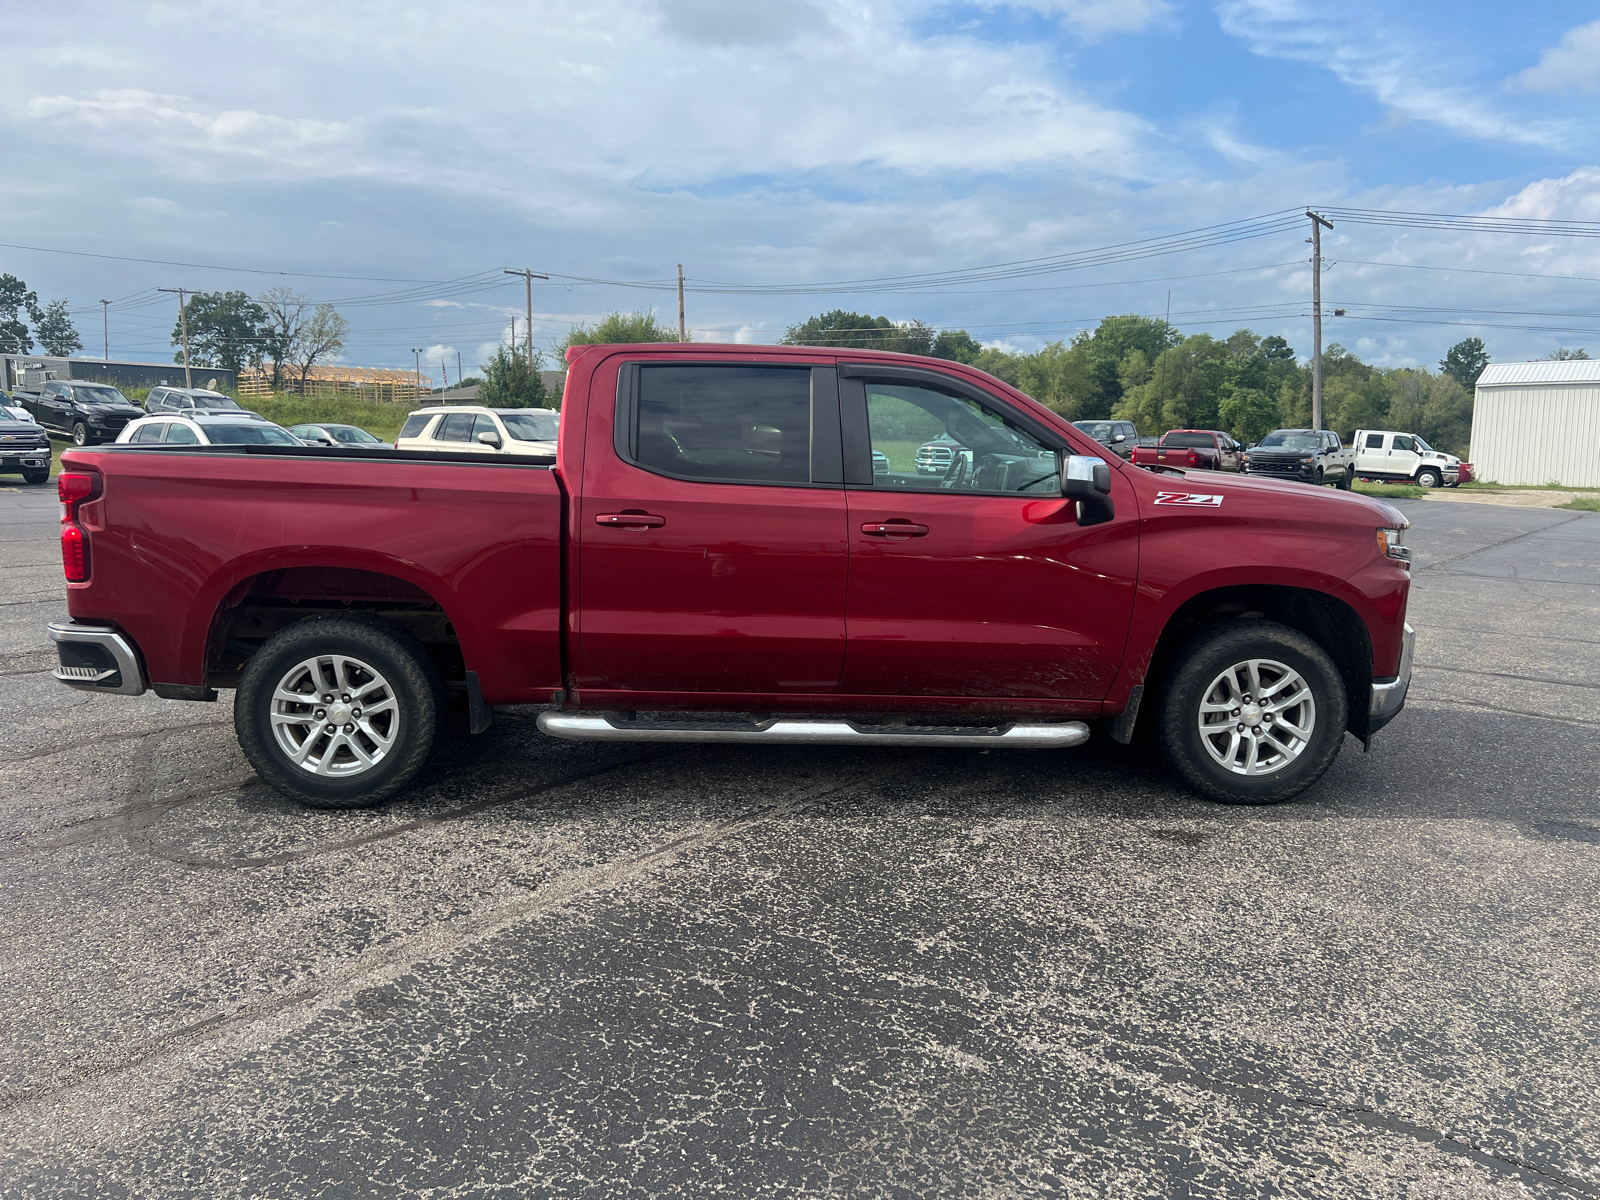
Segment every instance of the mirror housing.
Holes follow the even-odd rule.
[[[485,431],[477,434],[477,441],[481,444],[493,446],[498,449],[502,446],[502,441],[497,433],[490,431]]]
[[[1114,504],[1110,497],[1111,485],[1111,472],[1109,464],[1096,456],[1066,455],[1063,459],[1061,473],[1061,493],[1063,497],[1075,501],[1077,506],[1077,523],[1081,526],[1089,526],[1113,520],[1115,513]]]
[[[1114,436],[1114,443],[1122,443],[1126,441],[1126,436],[1119,433]]]

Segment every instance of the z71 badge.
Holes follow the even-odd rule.
[[[1200,494],[1166,491],[1160,491],[1153,502],[1157,505],[1167,505],[1201,507],[1220,507],[1224,498],[1221,494]]]

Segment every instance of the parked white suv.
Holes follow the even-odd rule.
[[[212,412],[199,410],[181,415],[174,413],[143,417],[128,423],[117,437],[117,444],[304,446],[303,442],[279,426],[256,415],[237,410]]]
[[[1357,430],[1353,438],[1356,455],[1356,474],[1361,478],[1385,481],[1412,482],[1421,487],[1455,486],[1460,482],[1461,460],[1455,456],[1434,450],[1418,435],[1393,431]]]
[[[458,405],[423,408],[415,411],[407,418],[396,440],[395,449],[547,455],[555,455],[560,413],[551,410],[518,408],[493,409],[481,406]]]

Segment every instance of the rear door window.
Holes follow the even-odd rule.
[[[174,422],[166,427],[166,436],[165,440],[167,444],[179,444],[198,445],[199,441],[197,434],[188,426],[180,422]]]
[[[413,414],[408,416],[399,433],[399,438],[416,438],[421,436],[433,418],[433,414]]]
[[[435,435],[435,440],[447,442],[466,443],[471,441],[476,414],[468,413],[448,414],[443,420],[438,431]]]
[[[1379,450],[1384,449],[1384,435],[1380,433],[1367,434],[1365,445],[1366,449]]]
[[[811,369],[733,365],[665,366],[643,365],[639,369],[635,462],[642,468],[671,476],[711,482],[806,484],[810,481]]]
[[[151,443],[161,441],[166,428],[165,423],[153,423],[139,427],[134,431],[129,440],[132,443]]]

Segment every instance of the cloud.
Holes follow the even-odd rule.
[[[1566,122],[1522,119],[1497,109],[1482,99],[1479,91],[1452,81],[1459,69],[1413,31],[1386,24],[1379,13],[1300,0],[1223,0],[1216,9],[1224,32],[1245,42],[1254,54],[1323,66],[1348,86],[1364,91],[1410,118],[1429,121],[1469,138],[1501,141],[1557,149],[1567,142],[1570,130]]]
[[[782,45],[804,35],[829,35],[837,31],[815,5],[794,0],[781,3],[750,3],[746,0],[659,0],[664,27],[671,33],[691,41],[709,45]]]
[[[1172,14],[1171,5],[1165,0],[1001,0],[1000,6],[1029,9],[1046,15],[1059,15],[1068,23],[1091,35],[1140,32],[1156,24],[1168,21]]]
[[[1514,90],[1541,92],[1559,92],[1574,91],[1589,93],[1600,91],[1600,20],[1567,31],[1558,46],[1543,51],[1537,64],[1511,77],[1507,84]]]

